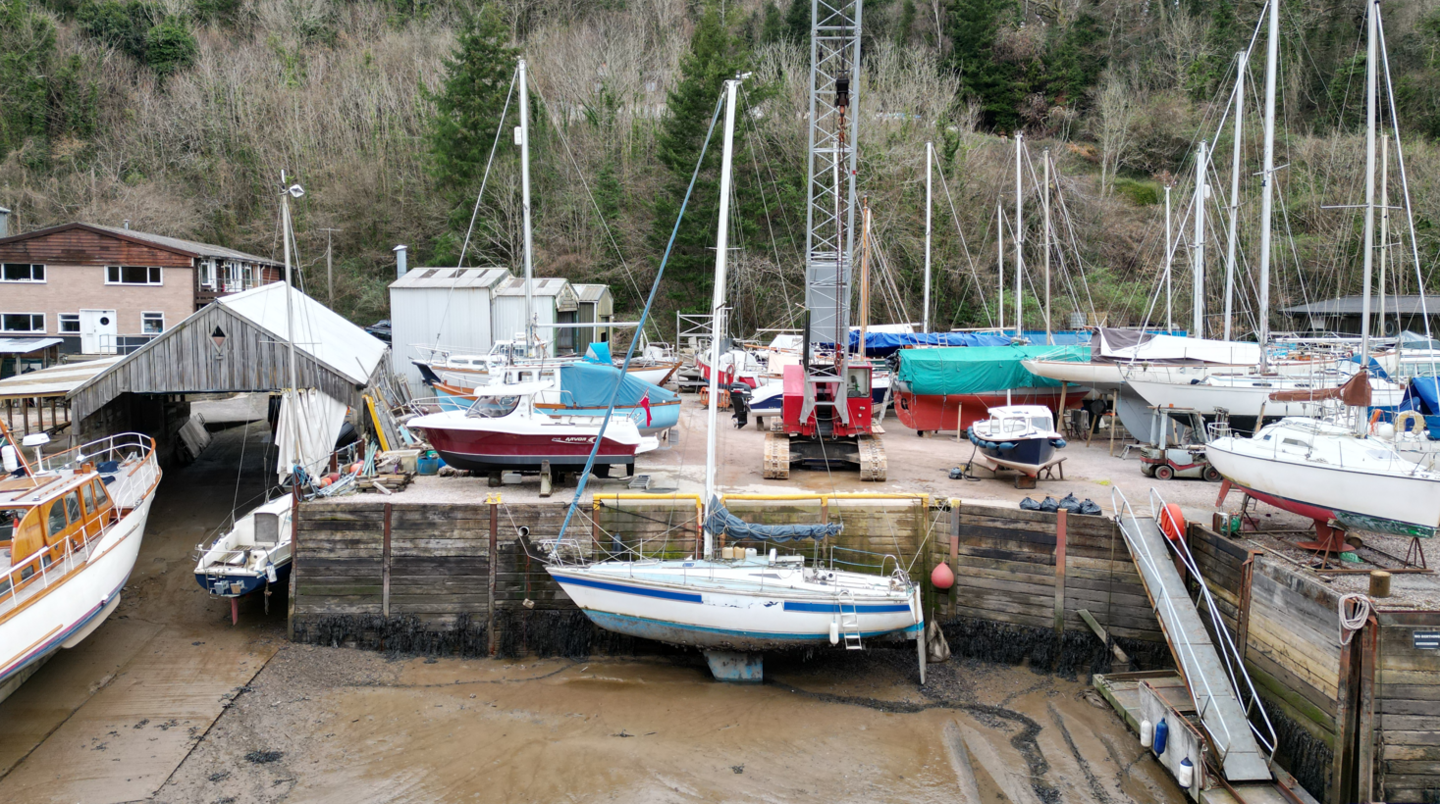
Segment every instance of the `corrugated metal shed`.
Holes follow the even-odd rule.
[[[576,323],[605,323],[614,321],[614,305],[613,296],[608,285],[600,284],[572,284],[578,299]],[[613,338],[613,328],[605,327],[576,329],[575,342],[577,351],[584,351],[590,342],[610,342]]]
[[[537,337],[547,341],[551,355],[573,350],[573,331],[557,330],[547,325],[558,323],[573,322],[578,305],[576,293],[568,281],[562,278],[534,278],[533,296],[536,317]],[[509,340],[523,337],[525,328],[524,304],[525,300],[524,278],[514,277],[495,291],[492,332],[495,340]]]
[[[81,422],[123,393],[166,394],[281,391],[288,385],[288,352],[284,284],[271,284],[215,301],[71,391],[72,421]],[[301,387],[318,389],[335,399],[357,407],[361,390],[376,379],[385,365],[386,345],[297,290],[292,298],[295,304],[297,376]]]
[[[501,268],[446,268],[415,268],[390,284],[393,371],[406,377],[417,388],[421,378],[412,361],[423,356],[418,347],[447,347],[459,353],[486,354],[493,344],[491,306],[493,289],[511,279],[509,272]]]

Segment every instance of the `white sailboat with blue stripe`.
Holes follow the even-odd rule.
[[[922,684],[924,679],[924,621],[919,587],[896,562],[894,573],[878,575],[806,564],[803,556],[728,547],[716,556],[716,537],[725,536],[733,542],[773,542],[833,538],[841,531],[840,523],[770,526],[748,524],[726,511],[715,492],[718,372],[710,372],[703,558],[588,561],[580,544],[562,539],[549,540],[548,572],[596,625],[615,632],[704,650],[712,672],[721,680],[759,682],[762,674],[762,650],[831,645],[860,650],[867,640],[883,637],[914,638],[918,644]],[[727,312],[724,305],[726,245],[737,80],[726,81],[724,147],[721,170],[716,272],[712,310],[711,365],[718,365]],[[584,490],[589,464],[560,533],[564,534]],[[643,326],[656,292],[653,287],[639,326]],[[613,394],[602,434],[615,407]]]

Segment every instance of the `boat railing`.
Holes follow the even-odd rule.
[[[9,568],[0,579],[0,614],[18,607],[24,600],[60,581],[73,569],[89,561],[95,545],[118,524],[118,518],[104,524],[92,534],[81,533],[65,539],[59,544],[47,546],[33,555],[25,557],[22,564]],[[59,557],[52,555],[62,543]]]
[[[144,434],[131,432],[107,436],[58,453],[41,457],[37,472],[48,471],[74,470],[86,463],[96,463],[112,460],[122,464],[133,458],[143,461],[155,450],[154,438]]]

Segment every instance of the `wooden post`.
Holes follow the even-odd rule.
[[[1237,616],[1237,645],[1242,667],[1247,653],[1248,636],[1255,560],[1264,552],[1259,550],[1248,550],[1249,556],[1242,564]]]
[[[387,502],[383,506],[383,534],[382,557],[382,614],[387,620],[390,615],[390,585],[391,567],[392,517],[393,507],[391,503]]]
[[[1346,804],[1355,800],[1350,792],[1355,780],[1355,742],[1356,710],[1355,694],[1359,685],[1356,676],[1357,640],[1353,638],[1343,645],[1340,652],[1338,687],[1336,698],[1335,733],[1332,768],[1327,800],[1331,804]]]
[[[50,425],[52,429],[58,425],[58,420],[56,410],[56,397],[51,396],[50,399],[50,404],[51,420]]]
[[[1116,429],[1115,425],[1118,414],[1118,391],[1112,394],[1112,400],[1109,423],[1110,437],[1109,454],[1113,457],[1114,452]]]
[[[1357,732],[1358,744],[1355,764],[1357,772],[1357,794],[1355,800],[1366,802],[1376,800],[1375,778],[1376,742],[1375,726],[1376,704],[1375,679],[1379,628],[1377,619],[1372,615],[1367,621],[1363,629],[1355,638],[1361,642],[1359,705]]]
[[[951,525],[949,558],[950,568],[957,581],[959,576],[958,557],[958,549],[961,514],[961,502],[959,498],[952,498],[951,505]],[[956,614],[955,610],[957,599],[958,582],[953,583],[949,591],[949,599],[950,615],[952,619]]]
[[[1064,434],[1064,420],[1066,413],[1066,404],[1068,388],[1068,381],[1062,381],[1060,402],[1057,414],[1055,431]]]
[[[14,399],[6,399],[7,423],[8,429],[13,433],[15,432],[14,413]]]
[[[488,599],[487,626],[488,654],[492,657],[496,655],[498,645],[495,625],[497,573],[499,560],[498,551],[498,509],[499,499],[498,495],[491,495],[487,500],[489,512]]]
[[[704,536],[703,531],[704,525],[703,518],[703,503],[697,500],[696,505],[696,519],[695,536],[696,540],[695,555],[699,558],[707,558],[704,555]]]
[[[300,535],[301,530],[298,509],[298,486],[292,491],[291,504],[291,517],[292,527],[291,546],[292,566],[289,579],[289,586],[287,598],[287,638],[293,642],[294,638],[295,616],[299,584],[298,578],[304,567],[304,562],[301,555],[303,545]]]
[[[1056,533],[1054,599],[1054,633],[1057,640],[1062,637],[1064,628],[1065,581],[1066,571],[1067,510],[1061,509],[1056,512]]]

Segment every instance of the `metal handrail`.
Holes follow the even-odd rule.
[[[1112,508],[1116,513],[1117,520],[1122,520],[1127,512],[1138,538],[1131,539],[1122,523],[1120,529],[1130,546],[1132,554],[1136,559],[1144,562],[1161,588],[1161,599],[1167,611],[1173,619],[1178,619],[1178,613],[1158,569],[1158,564],[1146,545],[1138,539],[1140,525],[1131,505],[1119,487],[1112,487]],[[1199,658],[1193,647],[1183,634],[1175,634],[1171,640],[1176,652],[1188,655],[1192,662],[1198,663]],[[1200,679],[1205,689],[1206,703],[1201,709],[1203,719],[1203,711],[1216,696],[1207,678]],[[1193,700],[1197,698],[1195,684],[1188,673],[1181,672],[1181,676]],[[1225,733],[1226,747],[1221,753],[1222,757],[1227,753],[1230,744],[1234,738],[1225,722],[1221,720],[1220,724]]]
[[[1268,741],[1254,722],[1250,723],[1251,729],[1267,751],[1273,753],[1277,742],[1277,735],[1250,677],[1243,664],[1243,658],[1220,618],[1218,609],[1202,574],[1185,540],[1165,540],[1180,558],[1186,569],[1196,577],[1215,633],[1221,637],[1221,651],[1231,685],[1241,703],[1246,704],[1238,679],[1243,679],[1249,692],[1249,703],[1243,707],[1248,714],[1252,706],[1257,708],[1269,733]],[[1156,501],[1159,500],[1159,510],[1164,510],[1165,502],[1158,490],[1152,488],[1150,493],[1152,513],[1156,510]]]

